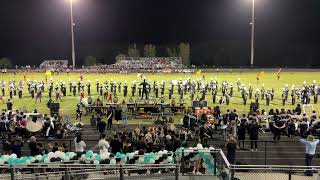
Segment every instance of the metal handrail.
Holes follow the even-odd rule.
[[[235,170],[269,170],[284,171],[288,170],[293,171],[303,171],[312,169],[317,171],[320,170],[320,166],[297,166],[279,165],[230,165],[230,169]]]

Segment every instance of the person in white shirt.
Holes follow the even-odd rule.
[[[83,153],[86,146],[85,142],[82,140],[81,134],[78,134],[74,140],[75,146],[75,152],[78,153],[82,154]]]
[[[103,134],[102,133],[101,138],[99,141],[98,145],[100,153],[100,154],[108,152],[108,150],[110,147],[109,143],[106,139],[105,141],[106,135],[107,134]]]

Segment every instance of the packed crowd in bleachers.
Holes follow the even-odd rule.
[[[68,70],[66,69],[72,69],[72,68],[68,66],[68,60],[46,60],[39,65],[40,70],[51,70],[53,72],[63,72]]]
[[[171,69],[179,69],[183,68],[183,66],[181,58],[177,57],[163,57],[143,58],[138,58],[129,57],[119,60],[119,62],[115,63],[115,66],[117,66],[121,68],[122,69],[132,70],[141,69],[151,69],[155,70],[168,68]]]

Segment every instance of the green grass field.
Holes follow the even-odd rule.
[[[238,78],[240,78],[242,83],[247,87],[250,82],[252,84],[254,91],[257,88],[261,89],[262,83],[264,83],[266,90],[273,88],[275,89],[275,98],[270,106],[265,106],[265,101],[260,100],[260,109],[281,108],[292,109],[290,94],[289,97],[289,101],[285,107],[282,106],[281,97],[282,88],[287,84],[289,84],[289,89],[293,83],[297,87],[302,87],[303,81],[307,81],[307,84],[311,84],[313,80],[320,81],[320,72],[282,72],[280,80],[277,80],[275,72],[264,72],[264,78],[257,83],[256,79],[257,73],[254,72],[250,73],[202,73],[201,75],[189,74],[141,74],[152,82],[155,80],[159,82],[164,79],[167,82],[171,80],[187,79],[189,77],[194,80],[200,78],[204,75],[206,80],[210,81],[211,78],[218,78],[219,86],[224,79],[228,82],[233,82],[234,86],[234,97],[231,98],[229,106],[222,107],[223,110],[230,109],[236,109],[240,113],[248,113],[250,102],[255,100],[249,98],[246,106],[242,105],[242,100],[238,91],[237,93],[236,83]],[[91,95],[94,99],[98,97],[96,90],[96,79],[101,83],[106,80],[110,83],[110,80],[121,81],[123,86],[125,79],[128,83],[128,94],[131,95],[131,83],[134,79],[138,82],[142,81],[135,72],[131,74],[83,74],[84,82],[91,81]],[[62,80],[66,82],[67,88],[67,97],[62,97],[63,101],[60,104],[60,110],[61,114],[68,114],[74,121],[75,117],[75,113],[76,105],[79,101],[79,97],[73,97],[69,91],[69,87],[68,83],[69,79],[77,82],[81,75],[77,73],[72,73],[68,75],[65,73],[60,73],[62,74],[52,76],[54,82]],[[31,110],[36,109],[41,113],[50,113],[46,105],[48,99],[47,86],[45,89],[41,103],[36,103],[27,92],[27,88],[25,84],[23,95],[23,99],[19,99],[15,96],[12,100],[15,109],[24,109]],[[23,80],[23,73],[15,74],[0,74],[0,80],[5,80],[6,82],[15,80],[18,81]],[[27,79],[34,80],[41,80],[45,81],[44,73],[27,73]],[[307,112],[311,112],[313,109],[317,110],[320,108],[320,104],[315,105],[311,104],[312,105],[306,108]],[[209,106],[213,106],[211,94],[206,96]],[[190,107],[190,97],[188,94],[185,98],[186,105]],[[0,108],[2,109],[6,108],[6,105],[0,102]],[[117,94],[120,101],[123,99],[122,91],[121,94]],[[165,99],[168,100],[167,90],[168,86],[166,83],[166,91]],[[175,93],[174,97],[178,98],[176,86],[175,89]],[[8,97],[8,88],[6,88],[6,94],[5,101]],[[130,120],[129,123],[137,123],[136,120]],[[84,122],[88,121],[89,116],[87,116],[84,121]],[[217,98],[219,100],[220,91]],[[154,94],[150,94],[151,98]],[[130,98],[128,96],[126,100]]]

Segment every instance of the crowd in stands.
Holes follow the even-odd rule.
[[[84,139],[83,141],[81,132],[76,133],[74,140],[75,151],[79,157],[90,149],[102,153],[106,152],[115,154],[120,153],[126,154],[137,151],[142,151],[145,153],[157,152],[165,150],[170,152],[174,152],[181,147],[197,147],[200,143],[203,148],[210,148],[210,139],[215,138],[218,131],[223,131],[226,136],[226,141],[227,157],[230,163],[236,163],[236,148],[244,148],[244,140],[250,140],[250,147],[251,151],[257,151],[260,131],[264,132],[269,130],[274,133],[273,141],[279,141],[282,134],[292,137],[296,135],[304,138],[309,135],[319,136],[320,126],[320,122],[315,111],[309,116],[305,115],[302,111],[299,105],[293,110],[272,109],[268,112],[263,111],[250,111],[248,114],[238,115],[236,110],[227,110],[224,114],[219,107],[215,107],[212,116],[216,119],[215,123],[211,123],[206,116],[200,115],[195,124],[187,123],[183,123],[183,126],[178,128],[173,124],[168,124],[137,128],[131,131],[125,129],[113,128],[106,128],[106,124],[102,118],[103,114],[98,113],[92,117],[95,122],[91,125],[96,126],[101,134],[96,146],[88,148]],[[15,153],[18,158],[22,156],[21,150],[25,140],[28,140],[28,146],[31,156],[42,155],[57,151],[68,152],[70,149],[69,144],[63,143],[58,140],[61,137],[56,129],[51,133],[52,124],[56,127],[63,127],[61,119],[56,116],[52,117],[44,116],[37,117],[44,122],[43,137],[52,137],[58,139],[53,144],[51,140],[48,144],[38,142],[36,136],[23,136],[21,129],[24,125],[27,118],[23,112],[17,111],[16,112],[2,113],[1,119],[7,121],[15,119],[17,136],[2,139],[3,154],[8,154]],[[200,171],[196,168],[200,166],[196,160],[194,167],[194,173]],[[185,118],[192,117],[192,112],[188,112]],[[295,115],[299,115],[303,118],[294,119]],[[108,132],[113,129],[117,131]],[[106,115],[108,117],[109,111]],[[267,118],[269,120],[264,122]]]
[[[164,57],[144,58],[132,58],[128,57],[128,58],[123,59],[116,63],[115,62],[115,66],[117,66],[121,68],[122,69],[130,70],[143,69],[153,69],[153,70],[169,68],[170,69],[178,69],[183,68],[183,64],[182,63],[181,58],[175,57]]]
[[[69,70],[73,68],[70,66],[68,66],[68,60],[46,60],[39,65],[40,70],[51,70],[53,72],[62,72],[69,71],[71,71]]]

